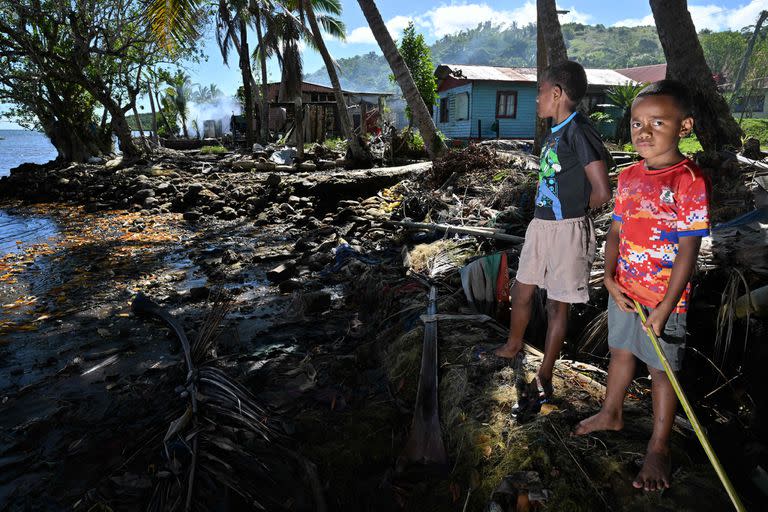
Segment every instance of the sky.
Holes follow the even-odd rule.
[[[409,22],[413,21],[418,32],[422,33],[429,44],[446,35],[470,28],[487,21],[502,25],[517,22],[518,26],[535,22],[536,16],[535,0],[514,0],[505,2],[425,0],[378,0],[377,6],[393,37],[398,38]],[[571,11],[560,18],[561,23],[575,22],[587,24],[602,24],[606,26],[637,26],[654,24],[648,0],[623,0],[608,2],[604,0],[561,0],[557,8]],[[768,8],[768,0],[689,0],[688,7],[697,30],[708,29],[716,31],[741,28],[753,24],[759,12]],[[206,61],[198,63],[186,63],[184,67],[194,83],[205,85],[215,83],[225,94],[232,95],[241,83],[241,77],[236,58],[230,58],[229,67],[223,64],[213,32],[209,31],[202,40]],[[326,41],[330,54],[337,59],[375,51],[380,52],[356,0],[341,0],[343,9],[342,19],[346,26],[346,41],[329,38]],[[322,58],[313,50],[304,48],[302,52],[305,72],[313,72],[323,66]],[[269,81],[279,81],[280,73],[276,61],[269,64]],[[11,121],[0,118],[0,129],[13,129],[19,127]],[[139,103],[148,112],[147,100]],[[253,45],[256,37],[253,33],[251,40]]]

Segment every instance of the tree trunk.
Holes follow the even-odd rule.
[[[182,127],[182,133],[184,138],[188,140],[189,137],[186,120],[186,116],[180,112],[179,115]]]
[[[269,109],[268,86],[267,68],[266,55],[263,40],[261,21],[261,14],[258,7],[253,6],[252,11],[255,17],[255,24],[258,44],[260,49],[259,54],[259,59],[261,71],[261,136],[262,144],[266,145],[270,142],[269,137],[270,133],[269,128]]]
[[[357,0],[365,16],[374,36],[390,66],[410,108],[414,121],[421,133],[429,156],[433,159],[438,156],[446,150],[445,144],[438,136],[434,122],[415,84],[410,71],[401,56],[373,0]]]
[[[250,64],[250,55],[247,38],[247,27],[246,18],[242,12],[239,18],[240,32],[240,40],[241,46],[239,55],[240,57],[240,66],[242,74],[245,106],[246,130],[246,150],[249,154],[252,150],[254,142],[253,125],[253,107],[252,74]]]
[[[543,70],[555,63],[567,60],[567,53],[559,21],[555,0],[537,0],[537,82],[541,81]],[[551,119],[545,119],[537,118],[536,131],[534,143],[534,154],[538,154],[540,150],[540,144],[551,125]]]
[[[104,106],[105,110],[109,112],[111,119],[111,127],[118,139],[121,152],[126,159],[131,160],[139,157],[141,153],[132,141],[131,131],[126,119],[123,109],[109,96],[105,94],[100,94],[96,99]]]
[[[149,80],[147,80],[147,89],[150,103],[150,107],[152,114],[152,139],[155,143],[159,145],[158,126],[157,119],[157,115],[151,86]]]
[[[141,120],[134,101],[132,108],[136,121],[138,130],[140,134],[140,140],[142,141],[142,145],[144,149],[148,154],[151,153],[151,148],[146,140]]]
[[[661,43],[667,63],[666,77],[683,83],[690,92],[695,111],[694,129],[704,151],[715,151],[725,146],[740,147],[742,131],[731,114],[726,102],[717,90],[711,71],[706,63],[700,43],[685,0],[650,0],[650,4]]]
[[[738,92],[740,90],[754,47],[757,37],[764,22],[768,16],[768,11],[765,10],[760,12],[752,35],[749,40],[736,77],[734,81],[733,94],[731,98],[730,105],[733,105]]]
[[[359,139],[354,132],[352,122],[348,114],[346,102],[343,95],[335,65],[329,53],[325,44],[313,10],[311,0],[304,0],[304,6],[313,36],[326,67],[332,86],[340,117],[341,125],[344,136],[348,141],[349,149],[351,157],[354,162],[370,166],[372,162],[372,156],[364,150]]]
[[[302,92],[299,91],[298,95],[294,97],[294,133],[296,144],[297,158],[300,162],[304,157],[304,127],[303,104]]]

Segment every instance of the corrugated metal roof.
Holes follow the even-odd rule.
[[[521,68],[465,65],[449,64],[441,64],[436,70],[435,74],[440,78],[451,76],[458,79],[464,79],[473,81],[536,82],[536,68]],[[597,69],[587,68],[586,72],[589,85],[601,85],[608,86],[625,84],[629,81],[628,77],[609,69]]]
[[[644,83],[650,83],[665,79],[666,75],[666,64],[654,64],[656,65],[651,65],[629,68],[618,69],[615,71],[637,82]]]

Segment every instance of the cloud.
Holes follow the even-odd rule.
[[[363,27],[357,27],[347,34],[346,41],[348,43],[367,44],[376,45],[377,43],[369,27],[364,25]],[[402,32],[412,20],[416,25],[420,24],[414,18],[406,16],[399,15],[392,18],[385,23],[391,36],[396,40],[401,36]]]
[[[461,3],[443,4],[415,17],[397,16],[386,22],[387,27],[394,38],[398,38],[409,22],[413,21],[415,25],[431,36],[437,38],[464,30],[474,28],[479,24],[489,21],[498,26],[508,26],[514,22],[521,26],[536,22],[536,5],[534,1],[528,0],[516,8],[505,10],[499,10],[486,3]],[[368,26],[354,28],[347,36],[347,42],[352,43],[377,44]],[[573,7],[565,7],[557,6],[570,12],[560,16],[561,23],[589,23],[592,16],[578,11]]]
[[[765,9],[765,0],[752,0],[748,3],[732,8],[728,8],[712,4],[700,5],[689,5],[688,9],[694,24],[697,30],[708,29],[716,31],[727,30],[739,30],[744,27],[754,24],[760,11]],[[655,24],[652,13],[640,18],[629,18],[616,22],[613,26],[638,26]]]

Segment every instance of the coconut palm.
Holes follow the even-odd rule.
[[[315,16],[315,8],[323,8],[329,13],[338,15],[342,12],[339,0],[302,0],[312,34],[317,45],[317,48],[323,59],[333,88],[343,132],[345,137],[349,142],[350,153],[353,161],[358,162],[370,161],[370,156],[365,153],[355,133],[350,119],[347,113],[346,104],[336,70],[336,65],[328,51],[320,30],[320,23],[323,23],[323,29],[327,32],[343,39],[345,32],[345,28],[338,19],[328,16]]]
[[[193,93],[192,88],[192,83],[189,76],[179,69],[175,74],[166,76],[165,80],[169,87],[167,90],[167,95],[178,114],[182,127],[182,131],[185,138],[189,137],[187,126],[187,116],[189,112],[188,105],[191,99]]]
[[[230,47],[234,47],[239,57],[239,64],[243,80],[244,106],[246,122],[246,147],[250,149],[253,145],[254,139],[252,122],[254,105],[253,98],[253,92],[257,87],[251,70],[247,28],[251,18],[247,0],[219,0],[219,5],[216,17],[216,38],[225,64],[227,64]]]

